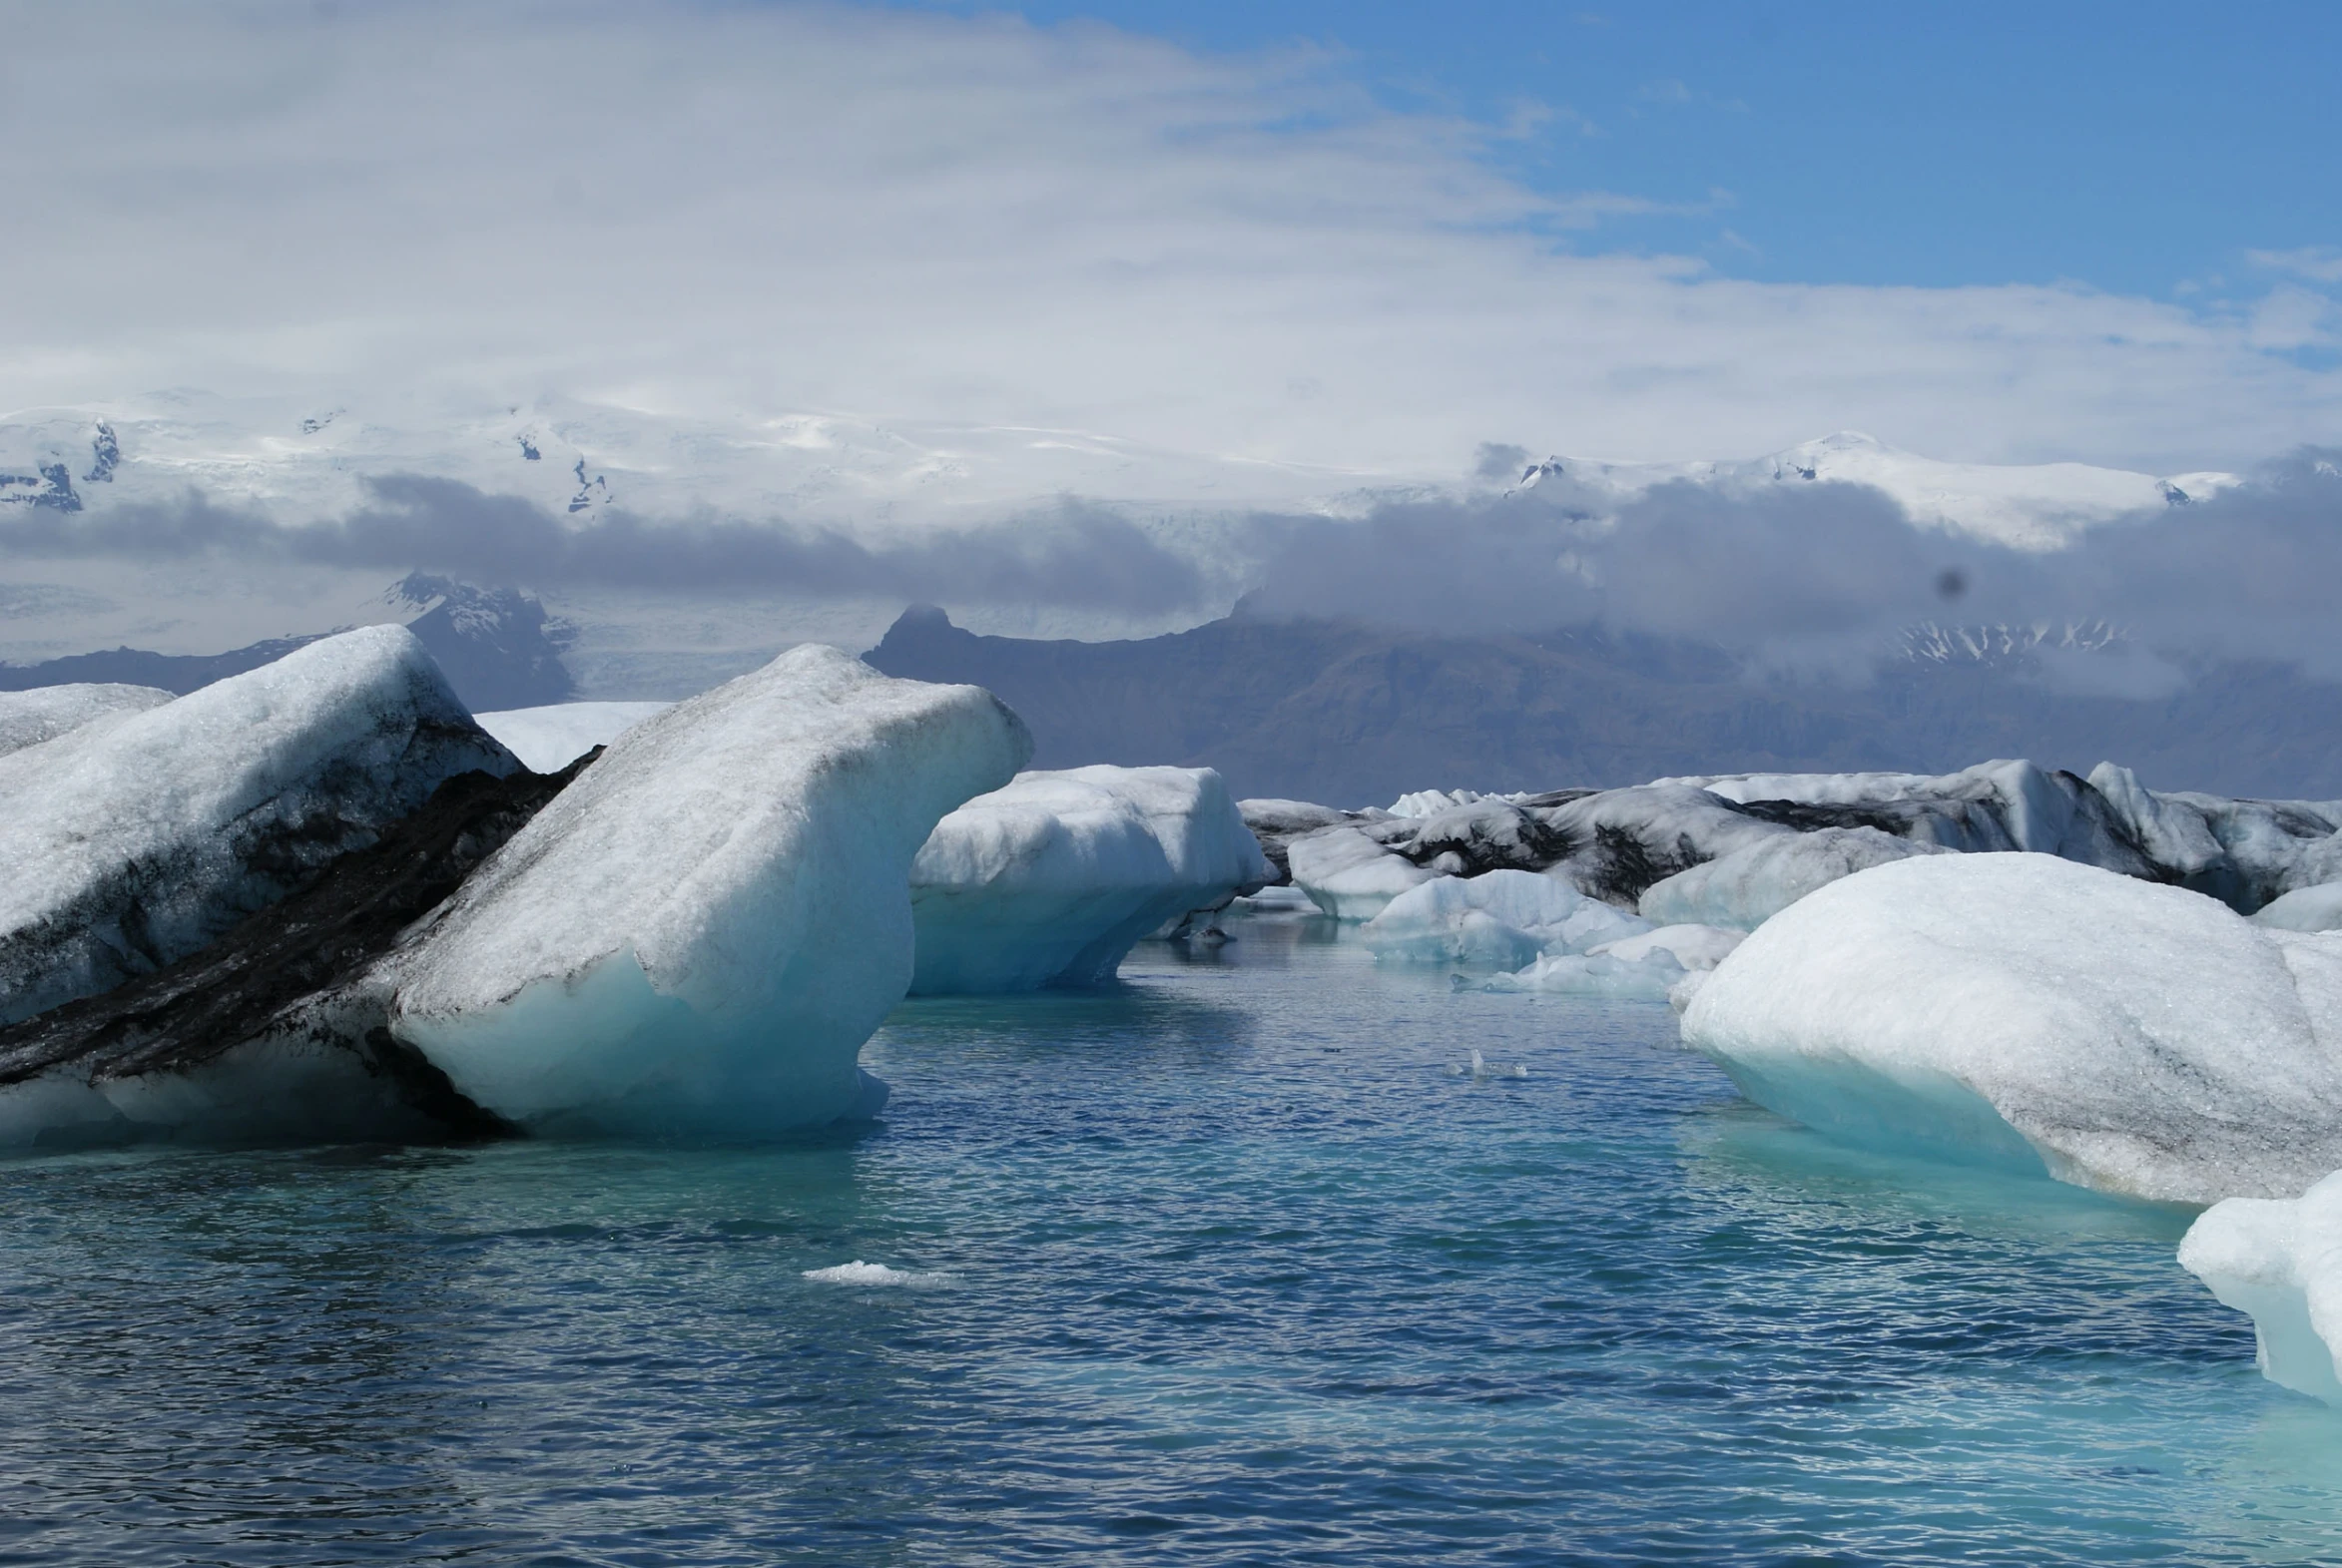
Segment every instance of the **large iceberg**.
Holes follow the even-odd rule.
[[[607,745],[630,728],[672,707],[670,702],[580,702],[475,714],[476,722],[534,772],[553,774],[599,746]]]
[[[1856,1142],[1909,1146],[2042,1172],[2078,1185],[2147,1199],[2202,1203],[2237,1195],[2290,1196],[2342,1163],[2342,938],[2264,929],[2197,893],[2122,877],[2044,853],[1920,856],[1874,867],[1824,886],[1762,924],[1692,995],[1681,1022],[1685,1040],[1713,1057],[1752,1101]]]
[[[520,765],[475,725],[419,643],[401,627],[371,627],[310,643],[277,662],[159,706],[101,720],[0,758],[0,1022],[21,1019],[161,967],[206,945],[247,914],[282,898],[338,854],[365,844],[420,804],[441,782],[468,770],[507,775]]]
[[[632,728],[479,869],[388,964],[390,1033],[420,1051],[471,1102],[522,1127],[754,1135],[874,1110],[884,1092],[857,1066],[860,1046],[906,990],[914,963],[908,868],[939,818],[972,796],[1005,785],[1031,752],[1022,722],[982,689],[887,679],[837,649],[806,644],[766,666]]]
[[[2180,1264],[2203,1281],[2223,1304],[2251,1314],[2255,1327],[2258,1363],[2264,1375],[2284,1386],[2342,1407],[2342,1172],[2315,1183],[2297,1199],[2230,1198],[2213,1206],[2197,1219],[2180,1243]]]
[[[1687,924],[1751,930],[1812,891],[1859,870],[1920,854],[1954,852],[1942,846],[1898,837],[1870,826],[1851,828],[1829,827],[1762,838],[1652,884],[1642,895],[1637,909],[1644,918],[1660,925]]]
[[[246,917],[201,951],[108,990],[0,1027],[0,1146],[79,1146],[184,1137],[218,1140],[423,1137],[508,1131],[508,1124],[464,1100],[419,1053],[391,1039],[381,997],[365,980],[374,964],[571,780],[518,771],[499,779],[475,770],[449,780],[372,843],[337,857],[303,888]]]
[[[148,710],[172,702],[175,694],[160,689],[124,684],[72,684],[0,694],[0,756],[54,739],[100,719]]]
[[[1275,874],[1217,773],[1206,769],[1099,767],[1021,774],[1007,786],[969,800],[942,818],[910,866],[910,892],[917,944],[913,994],[997,992],[1095,984],[1108,978],[1137,939],[1191,911],[1221,907],[1240,891],[1266,883]]]

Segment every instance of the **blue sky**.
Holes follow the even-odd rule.
[[[2077,280],[2110,291],[2171,299],[2266,287],[2271,269],[2250,255],[2334,248],[2339,242],[2334,161],[2342,142],[2333,71],[2342,53],[2342,6],[2111,4],[1533,4],[1512,0],[1452,0],[1440,5],[1281,0],[1095,0],[1012,8],[1038,23],[1089,17],[1205,51],[1249,51],[1301,43],[1333,52],[1334,68],[1393,107],[1515,125],[1528,105],[1548,113],[1490,156],[1546,193],[1610,192],[1685,212],[1615,217],[1573,246],[1695,255],[1726,274],[1770,281],[1944,286]]]

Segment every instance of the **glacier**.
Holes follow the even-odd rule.
[[[633,727],[465,881],[384,966],[390,1034],[420,1052],[467,1100],[525,1129],[754,1136],[876,1111],[884,1090],[857,1065],[862,1044],[907,989],[914,965],[909,867],[937,821],[968,798],[1005,785],[1030,755],[1031,739],[1014,715],[981,689],[896,681],[826,645],[810,645]]]
[[[969,800],[941,818],[911,864],[908,881],[917,942],[912,994],[1010,992],[1050,986],[1088,986],[1110,978],[1135,941],[1193,911],[1215,909],[1276,875],[1218,774],[1208,769],[1094,767],[1022,774],[1004,787]]]
[[[475,714],[475,721],[533,772],[553,774],[599,746],[605,746],[633,726],[666,710],[672,703],[660,702],[579,702]]]
[[[2256,1358],[2263,1375],[2283,1386],[2342,1407],[2342,1171],[2321,1179],[2295,1199],[2228,1198],[2210,1207],[2194,1222],[2180,1243],[2178,1263],[2204,1282],[2221,1303],[2251,1315],[2255,1328]]]
[[[2095,1190],[2152,1200],[2202,1204],[2233,1196],[2288,1197],[2342,1164],[2342,939],[2258,927],[2212,898],[2035,852],[1918,856],[1872,867],[1818,889],[1759,926],[1691,995],[1680,1023],[1684,1041],[1715,1059],[1749,1099],[1835,1137],[2033,1171]]]
[[[18,692],[0,692],[0,756],[20,751],[114,715],[144,712],[174,700],[174,693],[150,687],[108,683],[84,683],[32,689]]]
[[[418,806],[442,782],[467,771],[512,774],[519,763],[472,722],[425,651],[404,628],[370,627],[314,642],[272,664],[158,706],[116,714],[0,758],[0,795],[10,802],[0,834],[0,1023],[21,1019],[164,966],[205,946],[248,913],[281,899],[341,853],[363,845]]]

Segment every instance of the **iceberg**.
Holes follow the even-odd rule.
[[[2266,1377],[2288,1388],[2342,1407],[2342,1172],[2317,1182],[2296,1199],[2229,1198],[2214,1205],[2196,1219],[2179,1246],[2178,1263],[2205,1283],[2222,1304],[2248,1313],[2254,1321],[2258,1365]]]
[[[2283,894],[2259,909],[2250,917],[2254,923],[2276,928],[2310,932],[2342,930],[2342,880],[2298,888]]]
[[[1250,798],[1236,802],[1245,824],[1253,833],[1275,873],[1272,885],[1290,882],[1287,846],[1294,837],[1353,820],[1353,813],[1309,802],[1280,798]]]
[[[599,746],[605,746],[633,726],[672,707],[669,702],[580,702],[476,714],[474,720],[533,772],[552,775]]]
[[[174,694],[157,688],[118,684],[73,684],[0,693],[0,755],[6,755],[50,740],[104,718],[149,710],[174,700]]]
[[[1097,767],[1021,774],[1005,787],[970,799],[940,820],[911,864],[908,881],[917,942],[912,994],[981,993],[1096,984],[1110,978],[1136,940],[1192,911],[1221,908],[1242,890],[1262,886],[1275,874],[1217,773],[1210,769]]]
[[[1897,837],[1870,826],[1851,828],[1831,827],[1763,838],[1650,885],[1642,894],[1637,908],[1644,918],[1660,925],[1690,924],[1751,930],[1815,889],[1860,870],[1915,855],[1954,853],[1944,846]]]
[[[471,770],[507,776],[519,763],[472,722],[421,645],[402,627],[369,627],[311,643],[270,665],[160,705],[105,718],[0,758],[0,795],[9,801],[0,836],[0,1023],[22,1019],[162,967],[203,947],[251,912],[280,900],[340,853],[362,846],[419,806],[442,782]]]
[[[1913,857],[1873,867],[1824,886],[1762,924],[1691,993],[1680,1024],[1685,1041],[1716,1060],[1749,1099],[1824,1132],[1869,1145],[1928,1148],[1956,1158],[2029,1170],[2092,1189],[2152,1200],[2206,1204],[2230,1196],[2290,1196],[2342,1163],[2342,939],[2257,927],[2212,898],[2033,852]]]
[[[1532,991],[1620,999],[1667,1001],[1688,976],[1712,970],[1744,937],[1741,932],[1700,925],[1672,925],[1598,942],[1580,952],[1550,951],[1522,969],[1489,980],[1486,989]]]
[[[1286,846],[1292,882],[1306,893],[1324,913],[1344,922],[1370,921],[1402,893],[1442,875],[1388,849],[1360,827],[1346,824],[1322,828],[1290,840]]]
[[[1360,937],[1382,959],[1415,962],[1454,962],[1516,969],[1545,951],[1582,952],[1597,944],[1646,932],[1649,925],[1635,916],[1583,896],[1568,883],[1550,876],[1516,870],[1498,870],[1467,878],[1444,876],[1414,886],[1391,901],[1364,926]]]
[[[832,647],[808,645],[631,728],[478,869],[385,964],[390,1034],[420,1052],[472,1104],[527,1129],[754,1136],[876,1111],[884,1089],[858,1068],[859,1048],[909,986],[914,959],[908,869],[940,817],[969,798],[1006,784],[1031,752],[1022,722],[982,689],[888,679]]]

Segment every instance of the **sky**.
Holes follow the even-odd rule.
[[[1439,5],[1256,0],[1238,4],[1142,3],[1025,6],[1022,16],[1055,22],[1094,18],[1207,52],[1310,47],[1395,110],[1460,115],[1519,131],[1492,159],[1510,175],[1555,198],[1603,195],[1646,207],[1608,215],[1597,246],[1696,256],[1723,274],[1775,282],[1939,287],[2076,281],[2101,290],[2196,302],[2244,299],[2297,271],[2276,257],[2332,266],[2336,212],[2328,162],[2338,139],[2330,67],[2342,45],[2342,11],[2319,4],[1972,3],[1954,7],[1813,2],[1791,7],[1671,0],[1629,7],[1461,0]]]
[[[1877,496],[1715,511],[1697,497],[1661,496],[1639,512],[1676,553],[1568,546],[1558,514],[1521,519],[1455,497],[1491,451],[1657,462],[1746,459],[1845,429],[1936,459],[2279,474],[2216,514],[2257,540],[2253,570],[2324,582],[2336,510],[2315,452],[2342,446],[2342,225],[2331,175],[2342,12],[2329,7],[1444,4],[815,4],[757,0],[242,0],[206,7],[0,2],[0,176],[17,196],[0,284],[0,435],[122,420],[128,460],[175,442],[170,495],[85,485],[112,513],[13,521],[0,535],[17,596],[96,591],[97,559],[144,562],[186,598],[211,560],[360,575],[414,568],[711,593],[793,584],[875,600],[953,588],[1125,618],[1215,614],[1235,589],[1087,477],[1143,449],[1151,499],[1259,513],[1242,542],[1308,606],[1307,561],[1341,544],[1295,513],[1316,493],[1419,494],[1382,520],[1391,560],[1346,576],[1362,604],[1419,582],[1411,548],[1511,534],[1613,573],[1603,602],[1661,629],[1685,618],[1633,583],[1695,541],[1722,562],[1753,538],[1813,557],[1845,543],[1829,604],[1794,591],[1818,572],[1793,565],[1746,616],[1729,603],[1750,576],[1723,569],[1680,603],[1784,646],[1923,609],[1943,563],[1876,536]],[[899,495],[945,494],[980,447],[987,506],[954,513],[948,548],[888,534],[851,498],[816,518],[735,479],[742,454],[834,478],[849,461],[895,467]],[[2222,555],[2193,535],[2131,581],[2108,545],[2055,572],[1982,567],[1974,607],[2184,610]],[[601,465],[628,441],[649,452],[623,507],[566,514],[571,457]],[[1578,591],[1538,580],[1477,590],[1464,571],[1435,618],[1467,626],[1511,592],[1510,620]],[[567,419],[560,461],[524,464],[512,433],[541,409]],[[2316,621],[2237,588],[2227,632]],[[185,618],[126,622],[122,637],[217,635]],[[259,507],[295,470],[336,483]]]
[[[2324,165],[2335,139],[2317,75],[2342,23],[2312,8],[2208,9],[1813,6],[1761,27],[1749,7],[1298,6],[985,9],[594,0],[479,5],[266,1],[165,10],[97,1],[12,7],[0,143],[20,240],[0,270],[0,405],[85,405],[167,387],[414,402],[414,417],[557,394],[666,414],[832,413],[1097,431],[1177,450],[1391,476],[1463,472],[1482,442],[1629,460],[1747,457],[1845,427],[1936,457],[1998,462],[2071,459],[2164,471],[2245,464],[2332,437],[2342,413],[2342,244]]]

